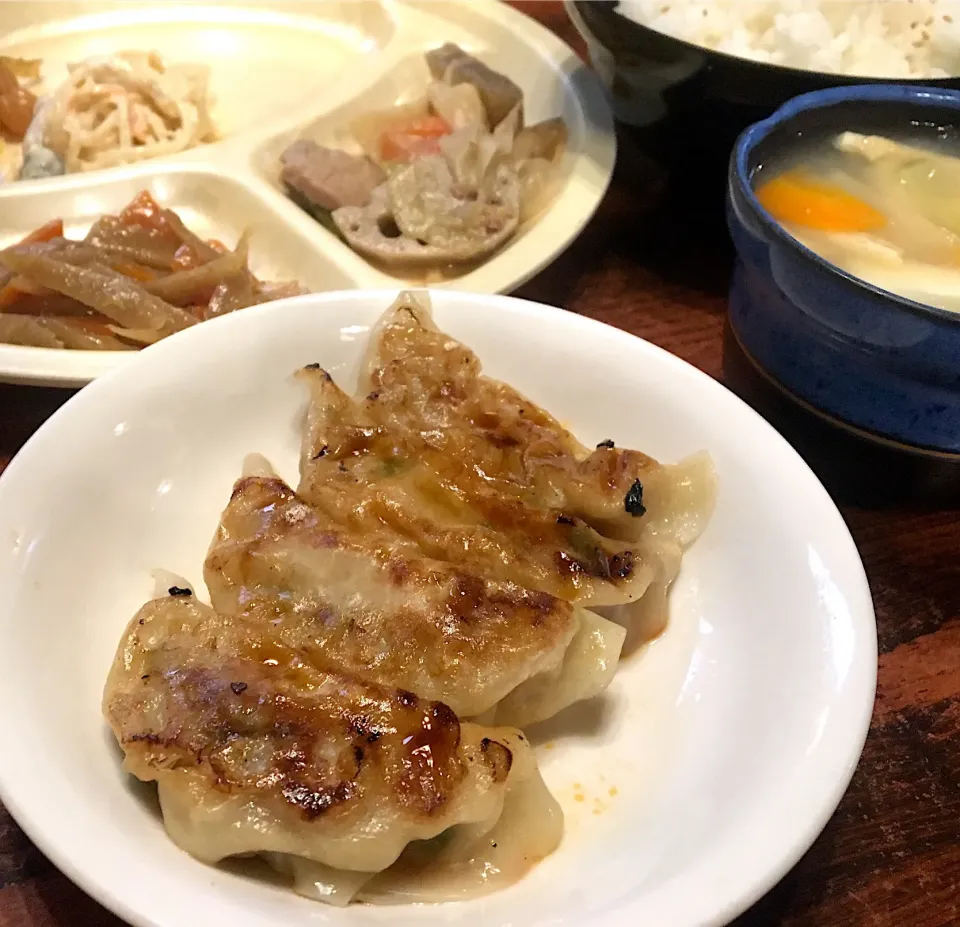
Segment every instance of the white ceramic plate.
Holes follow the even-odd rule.
[[[389,287],[398,283],[368,263],[286,198],[279,183],[279,155],[299,135],[336,146],[347,122],[359,113],[418,98],[429,80],[423,52],[451,40],[513,78],[523,89],[528,123],[562,115],[570,131],[561,187],[551,206],[491,259],[447,285],[475,292],[509,292],[547,265],[573,241],[593,214],[608,185],[615,160],[614,122],[601,84],[566,44],[538,23],[497,0],[367,0],[363,3],[308,0],[302,2],[147,0],[140,2],[27,2],[7,0],[3,4],[0,54],[43,58],[45,79],[53,86],[66,75],[65,63],[128,48],[157,50],[168,61],[204,61],[210,65],[215,121],[225,137],[222,142],[133,166],[50,179],[0,185],[0,247],[7,246],[53,218],[62,217],[69,236],[83,235],[100,214],[119,211],[140,189],[149,189],[162,204],[175,209],[192,229],[232,245],[245,228],[251,228],[251,267],[265,279],[298,279],[313,290]],[[131,358],[130,352],[82,352],[0,345],[0,381],[68,386],[81,385]]]
[[[518,885],[483,900],[432,907],[332,910],[283,890],[196,862],[167,840],[159,819],[120,768],[117,748],[98,711],[102,686],[123,627],[153,589],[152,570],[161,567],[196,580],[209,539],[247,452],[264,453],[287,479],[294,479],[304,394],[290,373],[314,361],[351,387],[371,325],[394,298],[393,291],[325,294],[259,307],[205,324],[160,343],[78,393],[41,428],[0,478],[0,706],[0,796],[39,847],[84,889],[137,926],[178,927],[191,923],[259,927],[317,924],[572,927],[645,924],[678,927],[724,924],[775,883],[813,841],[845,790],[863,745],[875,692],[876,634],[870,596],[856,548],[828,495],[793,450],[763,420],[715,381],[653,345],[587,319],[511,298],[436,291],[433,298],[438,325],[477,350],[489,374],[506,380],[569,424],[587,444],[610,437],[669,461],[707,447],[721,479],[718,507],[707,531],[687,555],[673,594],[669,630],[654,645],[624,662],[608,694],[533,732],[545,778],[567,814],[562,846]]]

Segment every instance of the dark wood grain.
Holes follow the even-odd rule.
[[[849,791],[819,840],[781,884],[736,923],[736,927],[955,927],[960,924],[960,542],[960,521],[955,512],[870,511],[847,507],[843,510],[862,554],[875,597],[881,654],[877,703],[865,752]],[[730,253],[725,239],[715,233],[707,216],[679,212],[663,199],[663,177],[624,137],[615,181],[600,211],[582,237],[553,266],[522,288],[519,295],[559,305],[634,333],[664,347],[717,378],[721,377],[721,344]],[[75,888],[42,857],[0,807],[0,927],[117,927],[119,922]],[[4,464],[37,425],[69,394],[0,386],[0,465]],[[525,2],[520,7],[583,50],[559,2]]]

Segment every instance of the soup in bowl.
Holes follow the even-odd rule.
[[[950,177],[960,177],[960,92],[895,84],[836,88],[799,96],[741,134],[730,160],[727,215],[738,257],[729,302],[732,341],[758,371],[792,399],[856,433],[914,451],[960,458],[960,250],[951,208],[958,200]]]
[[[926,133],[906,132],[902,141],[888,135],[844,131],[828,139],[819,139],[809,151],[795,155],[795,162],[787,169],[767,168],[754,188],[761,206],[802,244],[850,274],[887,291],[929,306],[960,312],[960,156],[960,142],[952,125],[936,126],[937,141],[925,137]]]

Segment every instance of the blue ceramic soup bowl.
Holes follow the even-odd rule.
[[[914,138],[921,145],[955,135],[960,156],[960,91],[901,85],[873,85],[829,89],[799,96],[745,131],[737,141],[729,164],[727,218],[737,255],[729,303],[729,324],[737,346],[758,369],[795,399],[843,425],[898,445],[960,455],[960,314],[928,307],[879,289],[848,274],[816,255],[790,236],[759,203],[753,191],[760,180],[772,177],[796,153],[846,130]]]

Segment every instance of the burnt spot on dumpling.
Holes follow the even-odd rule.
[[[643,502],[643,485],[640,479],[636,479],[631,485],[625,496],[624,503],[625,510],[631,515],[637,517],[644,515],[646,512],[646,508]]]
[[[449,611],[461,622],[469,623],[479,617],[484,606],[486,589],[483,580],[478,577],[467,574],[461,574],[454,577],[453,587],[448,602]]]
[[[353,794],[352,783],[342,782],[331,788],[323,789],[314,789],[296,782],[289,782],[282,788],[282,794],[288,803],[296,807],[307,820],[313,820],[334,806],[349,801]]]
[[[406,803],[414,805],[420,811],[429,814],[437,812],[448,799],[448,789],[439,770],[451,771],[455,761],[461,778],[464,772],[457,759],[461,737],[460,722],[450,707],[441,702],[433,702],[416,709],[421,713],[420,730],[406,735],[402,741],[404,752],[400,759],[404,773],[397,783],[398,796]]]
[[[495,782],[504,782],[512,769],[513,755],[510,749],[496,740],[484,736],[480,742],[480,750],[489,763],[492,777]]]
[[[611,576],[619,579],[626,579],[633,573],[635,560],[633,551],[628,549],[620,553],[616,554],[609,558],[609,571]]]
[[[555,552],[555,563],[558,571],[561,575],[572,577],[583,575],[604,579],[627,580],[633,575],[635,561],[633,551],[627,549],[611,556],[598,549],[595,557],[587,559],[579,559],[562,550]]]
[[[573,526],[567,537],[571,550],[561,549],[554,552],[554,562],[557,572],[562,576],[573,579],[584,577],[617,582],[629,580],[633,577],[637,554],[630,548],[619,548],[612,551],[608,549],[612,543],[581,521],[562,516],[556,521]]]
[[[493,587],[476,575],[461,573],[455,576],[447,602],[448,612],[464,625],[473,626],[488,624],[492,625],[507,616],[515,628],[529,628],[538,629],[568,612],[568,606],[550,594],[524,588],[511,583],[502,583]]]

